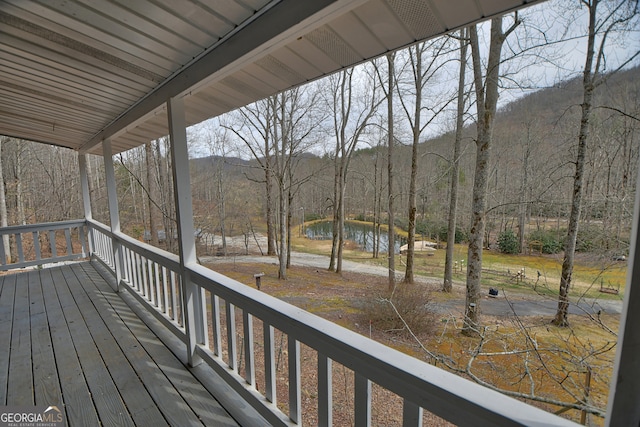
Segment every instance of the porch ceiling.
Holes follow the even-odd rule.
[[[98,152],[101,140],[111,136],[113,152],[120,152],[167,134],[165,103],[169,97],[184,96],[187,124],[194,124],[286,89],[421,40],[436,36],[477,21],[540,1],[534,0],[220,0],[49,0],[44,1],[0,0],[0,134],[67,147],[84,152]]]

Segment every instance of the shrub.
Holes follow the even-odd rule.
[[[432,332],[434,324],[434,316],[430,307],[430,292],[418,284],[401,284],[396,287],[394,292],[388,291],[370,298],[364,303],[363,314],[365,321],[370,321],[375,328],[387,332],[393,332],[403,335],[408,335],[407,325],[415,335],[419,335]]]
[[[508,254],[515,254],[519,253],[519,244],[518,239],[512,230],[508,230],[502,231],[498,237],[498,246],[501,252]]]
[[[542,252],[546,254],[554,254],[558,253],[563,250],[563,245],[561,241],[556,237],[556,232],[549,230],[535,230],[529,234],[528,239],[529,242],[536,241],[540,241],[542,244]]]
[[[312,212],[308,213],[305,212],[304,218],[305,222],[310,221],[314,221],[319,220],[324,218],[321,214],[315,213]]]
[[[417,220],[416,223],[416,234],[419,235],[430,236],[431,229],[431,225],[428,221],[422,220]]]
[[[404,231],[408,231],[409,222],[407,217],[398,217],[394,218],[394,222],[395,226],[403,230]]]
[[[596,249],[601,250],[615,246],[615,238],[611,235],[605,234],[601,228],[596,226],[590,226],[581,224],[578,230],[576,249],[577,252],[590,252],[596,250]]]
[[[458,244],[463,242],[468,241],[468,236],[466,232],[462,230],[458,227],[456,227],[455,232],[454,243]],[[447,241],[448,237],[448,226],[442,226],[438,233],[438,239],[441,241]]]

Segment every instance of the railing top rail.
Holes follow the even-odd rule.
[[[178,271],[180,266],[179,257],[176,255],[135,239],[123,233],[113,233],[110,228],[94,220],[87,220],[89,226],[97,229],[108,236],[117,240],[124,246],[143,256],[148,259],[175,271]]]
[[[85,222],[92,227],[97,229],[105,233],[110,235],[111,231],[110,227],[94,219],[86,219]]]
[[[85,219],[79,219],[75,220],[70,220],[44,223],[21,225],[14,225],[0,228],[0,235],[9,234],[25,233],[44,230],[56,230],[80,226],[86,224]]]
[[[365,376],[370,380],[437,415],[455,423],[469,425],[484,425],[575,426],[575,423],[489,389],[400,352],[326,320],[274,297],[268,295],[200,265],[195,264],[187,266],[195,283],[250,313],[335,361]]]

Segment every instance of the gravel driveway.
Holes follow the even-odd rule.
[[[506,295],[501,290],[497,297],[486,296],[480,305],[482,314],[496,316],[511,316],[514,312],[519,316],[551,316],[556,313],[557,301],[547,297],[510,291]],[[583,314],[588,313],[596,317],[599,312],[611,314],[620,314],[622,309],[622,300],[600,299],[583,300],[578,303],[572,303],[569,307],[569,314]],[[246,263],[268,263],[277,264],[278,260],[275,256],[245,255],[236,255],[227,257],[201,257],[202,263],[227,263],[231,262]],[[298,266],[327,269],[329,263],[329,256],[297,252],[291,252],[291,264]],[[388,269],[381,266],[351,261],[343,259],[343,270],[357,273],[384,276],[388,276]],[[462,311],[463,301],[452,300],[438,303],[436,310],[445,313]],[[438,286],[442,281],[434,278],[416,277],[417,281]],[[400,280],[404,274],[396,273]],[[457,286],[464,286],[462,283]]]

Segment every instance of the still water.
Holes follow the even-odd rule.
[[[362,251],[373,252],[373,245],[374,235],[372,225],[357,223],[345,222],[345,239],[356,242]],[[325,240],[332,239],[332,222],[326,221],[305,226],[305,233],[308,239],[318,239]],[[388,235],[383,231],[380,237],[380,253],[386,253],[388,249]],[[400,247],[406,243],[406,239],[396,236],[395,249],[395,253],[399,253]]]

